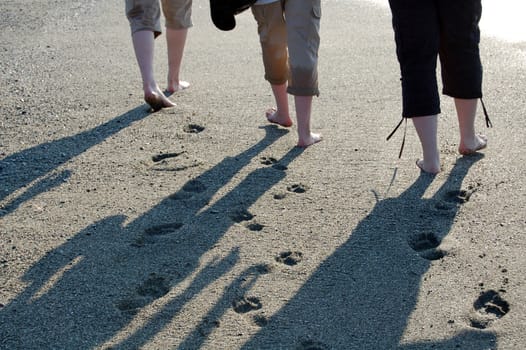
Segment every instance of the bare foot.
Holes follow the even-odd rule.
[[[293,123],[290,117],[283,117],[279,114],[275,108],[269,108],[266,112],[265,114],[268,121],[268,122],[272,123],[277,124],[283,127],[291,127]]]
[[[422,171],[426,173],[433,174],[433,175],[439,173],[441,169],[440,168],[440,164],[432,163],[434,164],[428,164],[422,159],[418,159],[416,162],[417,167]]]
[[[173,107],[177,105],[171,101],[163,94],[159,92],[148,92],[150,93],[145,93],[144,99],[146,103],[150,106],[153,111],[157,111],[163,108]]]
[[[323,137],[319,134],[311,133],[309,138],[308,138],[305,140],[299,140],[297,144],[298,147],[305,148],[309,147],[309,146],[319,142],[323,140]]]
[[[484,135],[475,135],[475,139],[470,143],[465,142],[461,142],[461,143],[458,150],[460,154],[465,155],[471,155],[482,149],[486,148],[487,144],[487,137]]]
[[[186,81],[179,81],[179,83],[177,85],[173,84],[168,84],[168,88],[167,86],[166,91],[168,94],[172,94],[176,92],[184,90],[190,87],[190,83]]]

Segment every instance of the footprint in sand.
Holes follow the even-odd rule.
[[[196,180],[195,179],[188,182],[183,186],[182,191],[179,191],[169,196],[168,198],[174,200],[182,200],[191,198],[194,194],[205,192],[207,189],[206,185],[201,182],[202,181]]]
[[[235,312],[240,314],[245,313],[247,313],[254,310],[258,310],[262,308],[262,305],[258,297],[239,297],[233,301],[232,305]]]
[[[154,226],[145,230],[145,234],[151,236],[155,236],[164,235],[175,232],[183,226],[183,224],[178,222],[174,222],[176,223],[171,223],[160,225]]]
[[[261,224],[257,223],[251,223],[246,226],[250,231],[256,232],[261,231],[262,231],[265,226]]]
[[[132,314],[136,314],[139,310],[141,308],[147,305],[153,301],[167,294],[170,289],[170,284],[168,279],[162,276],[152,273],[135,291],[136,296],[125,299],[117,303],[116,307],[121,311]]]
[[[476,192],[478,188],[479,184],[475,185],[469,185],[467,189],[463,189],[456,191],[450,191],[445,193],[444,198],[445,201],[459,204],[463,204],[469,201],[472,194]]]
[[[453,203],[463,204],[469,201],[470,198],[473,192],[472,192],[465,190],[460,190],[456,191],[450,191],[445,194],[444,199],[445,201]]]
[[[156,155],[152,156],[152,161],[155,162],[159,162],[166,159],[170,158],[174,158],[187,152],[183,151],[182,152],[170,153],[160,153]]]
[[[303,253],[299,252],[286,251],[279,254],[275,259],[276,261],[284,264],[289,266],[293,266],[298,264],[298,263],[302,261],[302,254]]]
[[[471,326],[478,329],[484,329],[491,325],[492,322],[503,317],[505,315],[511,310],[508,302],[504,300],[498,292],[493,290],[488,290],[480,293],[479,297],[475,301],[473,305],[476,312],[475,316],[471,318]]]
[[[279,164],[279,162],[276,158],[270,157],[261,157],[261,159],[260,163],[266,165],[271,165],[273,169],[284,171],[288,169],[287,166],[285,166],[281,164]]]
[[[289,192],[298,193],[304,193],[307,191],[307,187],[304,185],[300,183],[301,184],[294,184],[287,187],[287,189]]]
[[[474,185],[470,185],[467,189],[463,189],[451,191],[446,192],[442,198],[442,200],[438,200],[435,205],[436,209],[445,211],[454,209],[463,204],[467,203],[470,199],[473,193],[477,191],[479,184]]]
[[[137,294],[141,296],[150,297],[157,299],[165,295],[169,292],[170,288],[169,281],[168,279],[162,276],[158,275],[152,272],[147,279],[137,288]]]
[[[182,227],[183,223],[176,222],[174,223],[170,223],[151,227],[145,230],[143,234],[138,237],[131,245],[135,247],[142,247],[146,244],[151,243],[155,243],[155,239],[152,237],[167,235],[176,231]]]
[[[237,223],[240,223],[244,221],[248,221],[254,218],[254,215],[253,215],[249,212],[245,210],[238,210],[229,214],[230,219]]]
[[[266,165],[272,165],[277,163],[279,161],[275,158],[271,157],[264,157],[266,156],[259,158],[261,159],[260,163]]]
[[[234,212],[229,215],[230,219],[237,223],[240,223],[244,221],[249,221],[253,219],[254,215],[249,212],[245,210],[239,210]],[[246,224],[246,228],[251,231],[253,232],[257,232],[262,231],[265,226],[256,222],[251,222]]]
[[[199,133],[203,131],[204,131],[205,127],[201,126],[197,124],[189,124],[183,127],[183,131],[187,133]]]
[[[409,244],[413,250],[414,250],[423,258],[429,260],[438,260],[446,256],[446,252],[438,248],[441,242],[433,233],[421,233],[409,239]]]

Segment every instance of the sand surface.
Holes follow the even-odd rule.
[[[319,68],[321,96],[314,101],[313,129],[322,133],[326,140],[303,151],[295,147],[297,130],[268,125],[263,113],[274,101],[264,75],[255,23],[249,11],[238,16],[236,30],[221,33],[210,22],[208,1],[196,0],[181,76],[193,85],[172,97],[178,107],[150,114],[142,98],[141,84],[122,2],[93,0],[83,1],[6,0],[0,3],[0,349],[504,349],[523,350],[526,343],[526,194],[525,189],[526,45],[482,37],[481,50],[485,69],[484,100],[495,127],[486,130],[481,113],[476,126],[489,136],[489,147],[477,157],[458,156],[456,119],[451,99],[443,97],[439,131],[443,170],[437,177],[421,175],[414,163],[421,150],[413,127],[408,123],[406,145],[401,159],[397,159],[404,129],[387,142],[385,138],[400,120],[400,82],[388,9],[350,0],[324,0]],[[166,75],[166,46],[163,36],[156,43],[156,75],[163,88]]]

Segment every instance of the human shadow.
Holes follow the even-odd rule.
[[[261,196],[286,176],[286,170],[288,165],[304,151],[300,148],[294,148],[270,166],[261,167],[253,171],[234,188],[212,205],[190,218],[186,219],[188,229],[177,228],[178,240],[184,239],[188,249],[180,248],[175,258],[172,253],[170,260],[188,264],[193,263],[216,243],[221,236],[235,223],[247,223],[253,218],[248,209]],[[184,301],[173,299],[168,303],[148,322],[120,343],[111,348],[116,349],[127,349],[143,345],[154,337],[158,332],[168,324],[184,305]],[[204,340],[203,335],[209,332],[213,320],[218,320],[219,310],[225,310],[225,305],[231,304],[233,300],[222,301],[217,302],[209,316],[205,317],[203,323],[194,329],[193,334],[201,335],[195,341],[190,337],[193,345],[187,348],[199,348],[196,344]],[[238,287],[229,286],[228,291],[237,290],[236,294],[227,293],[228,297],[233,298],[244,294],[239,292],[241,281],[246,281],[246,277],[254,282],[260,274],[268,273],[264,265],[257,265],[248,269],[232,284]],[[197,294],[202,288],[203,282],[198,280],[189,288],[191,296]],[[170,197],[185,201],[187,206],[189,206],[185,192],[186,184],[181,191]],[[175,223],[156,226],[160,233],[164,227],[180,227]],[[215,174],[206,174],[197,179],[201,184],[208,183],[206,176]],[[243,283],[243,288],[248,290],[250,283]],[[130,305],[135,305],[138,303],[129,300]],[[210,276],[207,276],[207,283],[211,283]],[[192,212],[197,213],[198,205]],[[202,185],[192,185],[191,189]],[[147,242],[150,240],[146,239],[140,242]],[[151,231],[145,230],[146,235]],[[166,239],[162,245],[166,245]],[[185,277],[189,273],[184,273]]]
[[[0,160],[0,202],[19,190],[28,187],[23,193],[3,204],[0,211],[0,218],[14,211],[24,202],[65,182],[72,175],[68,169],[54,174],[54,170],[66,162],[105,140],[109,137],[119,132],[133,123],[142,119],[150,114],[144,106],[140,106],[89,130],[70,136],[40,144],[8,156]]]
[[[335,252],[326,259],[286,305],[270,318],[264,327],[244,345],[243,349],[401,349],[409,350],[429,348],[438,349],[486,349],[495,344],[496,336],[486,331],[469,330],[460,333],[451,339],[414,344],[400,344],[411,314],[415,308],[420,291],[420,283],[434,261],[447,258],[447,253],[441,249],[440,242],[450,231],[459,207],[468,200],[473,188],[462,189],[462,182],[468,170],[481,156],[459,158],[446,181],[430,199],[422,198],[434,178],[424,173],[406,190],[398,197],[379,200],[371,212],[356,226],[347,242],[337,248]]]
[[[265,135],[258,143],[234,157],[228,157],[207,171],[186,183],[182,188],[136,219],[128,223],[123,215],[111,216],[93,224],[79,232],[72,238],[49,253],[28,270],[22,279],[28,285],[16,298],[0,310],[0,323],[9,326],[0,329],[0,347],[31,349],[53,348],[60,349],[93,348],[110,340],[130,324],[131,320],[147,306],[164,296],[168,299],[160,311],[154,313],[144,326],[126,336],[116,348],[139,348],[174,318],[186,303],[188,295],[196,295],[208,285],[228,272],[238,261],[238,253],[235,248],[226,257],[218,258],[203,268],[198,265],[204,254],[210,251],[233,224],[247,219],[250,206],[263,194],[285,177],[287,164],[301,154],[301,149],[293,149],[273,166],[262,166],[252,172],[238,185],[216,201],[211,203],[218,191],[265,149],[289,131],[269,125],[264,127]],[[195,272],[195,276],[183,293],[171,298],[166,294]]]

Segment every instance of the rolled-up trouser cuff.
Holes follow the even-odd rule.
[[[287,92],[292,95],[299,96],[319,96],[319,92],[318,88],[298,88],[290,87],[291,86],[287,87]]]
[[[156,37],[162,33],[160,18],[160,7],[158,1],[132,0],[125,0],[125,12],[130,25],[131,33],[133,34],[139,31],[152,31]]]

